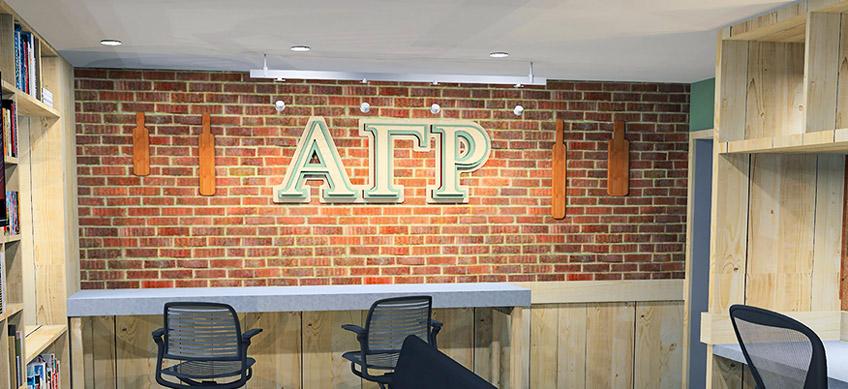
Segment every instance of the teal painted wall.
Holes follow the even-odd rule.
[[[700,81],[691,84],[690,94],[690,106],[689,125],[690,131],[698,131],[713,128],[714,106],[715,84],[715,79],[711,78]]]

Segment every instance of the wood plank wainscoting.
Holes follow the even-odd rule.
[[[598,281],[527,283],[521,285],[532,289],[531,315],[522,315],[530,323],[529,340],[523,339],[516,343],[531,345],[521,350],[509,350],[518,331],[510,332],[509,315],[496,309],[482,308],[436,309],[433,315],[446,325],[439,337],[439,347],[453,358],[501,388],[510,388],[510,382],[523,382],[522,387],[544,388],[680,388],[682,378],[683,280],[640,280],[636,281]],[[362,311],[251,313],[240,315],[244,328],[262,327],[265,331],[256,338],[249,353],[258,361],[248,388],[376,388],[351,374],[348,363],[341,359],[341,352],[358,349],[355,337],[339,328],[342,323],[362,323],[366,312]],[[154,388],[155,348],[150,333],[163,324],[160,316],[108,316],[70,319],[71,346],[74,388]],[[509,352],[523,352],[524,366],[507,366]],[[516,368],[529,373],[529,379],[511,380],[510,375]]]

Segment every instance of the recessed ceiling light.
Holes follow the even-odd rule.
[[[119,40],[109,39],[105,39],[100,41],[100,44],[106,46],[118,46],[122,45],[122,42]]]
[[[307,52],[311,50],[311,47],[306,45],[296,45],[290,47],[290,50],[296,52]]]
[[[489,54],[490,57],[495,58],[505,58],[509,56],[509,54],[508,52],[500,51],[494,51]]]

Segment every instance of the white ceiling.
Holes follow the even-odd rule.
[[[752,0],[324,0],[300,1],[269,0],[6,0],[9,4],[75,66],[96,67],[244,70],[261,67],[262,52],[268,52],[271,68],[293,70],[336,70],[340,71],[526,75],[528,61],[534,60],[537,76],[559,79],[577,79],[692,82],[713,75],[716,30],[722,26],[783,4],[788,1]],[[289,46],[304,43],[314,48],[310,53],[290,53]],[[100,46],[100,39],[121,39],[125,45],[115,48]],[[504,50],[512,55],[506,59],[489,59],[489,51]]]

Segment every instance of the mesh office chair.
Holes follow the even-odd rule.
[[[351,369],[354,374],[364,379],[378,383],[382,389],[391,383],[392,376],[391,371],[381,375],[373,375],[369,373],[369,369],[387,371],[395,368],[403,343],[407,336],[413,335],[429,343],[432,347],[436,348],[436,337],[443,324],[431,319],[432,296],[411,296],[379,300],[374,303],[369,310],[364,328],[351,324],[342,325],[342,328],[355,333],[360,344],[360,350],[343,353],[343,357],[351,362]]]
[[[156,372],[156,381],[163,386],[176,389],[191,389],[204,388],[229,389],[243,387],[252,375],[252,366],[256,360],[247,357],[247,350],[253,336],[260,333],[262,329],[252,329],[242,334],[239,321],[233,308],[227,304],[187,302],[165,303],[164,314],[164,327],[153,332],[152,336],[158,348]],[[164,376],[180,381],[178,382],[166,380]],[[163,366],[163,361],[167,361],[170,366]]]
[[[736,335],[748,365],[759,389],[790,388],[799,388],[810,389],[827,388],[827,374],[825,350],[821,340],[811,329],[796,320],[784,315],[763,309],[744,305],[732,305],[729,311]]]
[[[495,389],[497,388],[448,356],[425,343],[416,336],[409,336],[403,344],[391,385],[391,389],[429,389],[433,388],[448,389]]]

